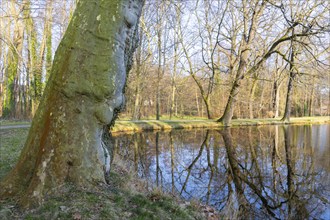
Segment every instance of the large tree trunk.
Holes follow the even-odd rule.
[[[5,178],[0,184],[0,198],[16,197],[20,199],[21,206],[29,206],[42,202],[45,195],[53,192],[52,190],[67,182],[87,188],[91,188],[100,183],[105,183],[105,172],[109,171],[110,160],[109,149],[111,138],[109,134],[109,128],[113,123],[124,101],[123,92],[127,73],[131,65],[131,58],[136,45],[137,22],[141,12],[143,0],[123,0],[101,1],[80,0],[69,26],[56,53],[49,81],[44,95],[32,124],[26,143],[16,166]]]
[[[238,95],[239,91],[240,82],[243,76],[239,77],[241,78],[235,77],[237,78],[234,83],[230,92],[225,109],[225,110],[222,116],[217,121],[222,123],[226,126],[230,126],[233,114],[235,104],[236,100],[236,96]]]

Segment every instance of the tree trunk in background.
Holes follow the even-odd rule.
[[[32,115],[34,115],[36,111],[41,100],[41,99],[45,86],[43,79],[43,75],[47,80],[48,78],[50,73],[49,73],[51,66],[52,55],[51,46],[51,18],[52,16],[51,1],[48,1],[46,5],[47,5],[45,12],[44,24],[44,28],[43,32],[42,39],[39,50],[39,55],[36,60],[38,60],[33,73],[33,82],[34,94],[32,102]],[[46,73],[44,76],[44,66],[46,69]]]
[[[162,20],[163,12],[163,5],[161,1],[159,3],[159,8],[157,12],[157,38],[158,58],[158,62],[157,75],[156,102],[156,120],[160,120],[160,91],[160,83],[162,75],[163,70],[162,69],[162,59],[164,55],[165,57],[165,49],[163,54],[162,47],[162,40],[163,18]]]
[[[135,96],[134,107],[132,119],[134,120],[138,120],[140,117],[140,101],[141,79],[141,71],[142,61],[141,63],[142,55],[142,47],[140,44],[137,48],[136,57],[136,79]],[[142,31],[140,31],[139,36],[140,42],[142,41],[142,37],[143,37]]]
[[[22,53],[24,28],[23,27],[22,22],[18,17],[18,13],[15,7],[15,1],[11,1],[11,9],[16,18],[13,35],[12,43],[9,48],[7,56],[7,65],[4,71],[6,79],[6,87],[7,87],[3,105],[3,118],[16,118],[16,106],[18,99],[18,90],[19,92],[18,83],[20,71],[20,62]]]
[[[254,95],[255,97],[255,91],[257,83],[257,79],[253,79],[253,80],[250,92],[249,99],[249,118],[252,119],[254,118],[253,111],[254,97],[255,99]]]
[[[312,87],[312,91],[311,91],[309,99],[309,103],[308,105],[309,107],[308,112],[308,116],[310,116],[310,117],[314,115],[314,102],[315,90],[314,86],[315,82],[315,77],[313,77]]]
[[[280,95],[280,91],[281,83],[277,82],[279,81],[277,79],[275,82],[274,80],[273,89],[273,100],[272,105],[274,113],[274,118],[280,117],[279,116],[279,107]]]
[[[32,77],[36,69],[38,59],[37,54],[37,47],[38,43],[37,38],[37,34],[34,21],[33,20],[31,13],[31,4],[30,0],[26,0],[23,2],[24,6],[24,13],[25,29],[27,41],[28,48],[27,53],[26,76],[26,82],[25,91],[26,97],[24,97],[25,107],[25,118],[32,118],[32,110],[31,83]]]
[[[293,85],[294,79],[296,75],[297,74],[291,71],[290,72],[290,73],[288,85],[287,90],[286,103],[285,107],[284,114],[283,118],[280,120],[288,122],[290,121],[291,106],[292,102],[292,95]]]
[[[193,64],[187,50],[181,36],[180,40],[181,46],[182,44],[183,51],[186,57],[189,67],[189,72],[191,76],[195,82],[199,89],[201,96],[206,108],[208,119],[211,119],[211,110],[209,102],[209,95],[211,94],[205,91],[201,82],[196,75],[195,71],[193,69]]]
[[[203,117],[202,116],[200,112],[199,102],[197,90],[196,92],[196,102],[197,114],[199,117]]]
[[[264,117],[262,115],[263,112],[262,111],[264,107],[263,108],[263,104],[265,89],[265,84],[264,86],[265,81],[262,81],[260,86],[261,88],[260,101],[259,99],[260,105],[260,107],[259,108],[257,117],[260,118]]]
[[[224,113],[217,121],[221,123],[226,126],[230,126],[237,97],[239,93],[241,82],[244,78],[247,73],[247,63],[250,56],[253,45],[257,31],[258,25],[258,21],[263,12],[266,3],[262,1],[260,5],[256,4],[257,7],[253,9],[253,13],[249,10],[248,1],[244,0],[242,2],[243,33],[242,38],[240,45],[240,54],[237,58],[239,59],[238,65],[234,80],[227,102]],[[260,63],[264,62],[264,59],[262,62],[258,62]]]
[[[53,191],[67,182],[86,188],[92,188],[101,183],[105,183],[105,173],[109,172],[111,152],[111,139],[109,130],[122,106],[124,101],[123,93],[127,74],[131,66],[131,59],[137,43],[137,24],[143,4],[142,0],[133,1],[129,0],[95,1],[80,0],[69,26],[56,53],[50,77],[43,97],[34,119],[24,148],[18,162],[14,168],[3,180],[0,184],[0,198],[14,198],[19,199],[22,206],[29,207],[42,202],[45,196],[54,193]]]
[[[233,114],[235,102],[236,102],[236,96],[238,95],[239,91],[239,84],[243,77],[243,75],[239,77],[236,77],[236,79],[234,82],[228,98],[224,113],[223,113],[222,117],[217,120],[217,121],[222,123],[226,126],[230,126]]]
[[[178,40],[179,36],[178,36],[180,28],[179,26],[181,22],[181,14],[179,6],[177,6],[175,10],[176,14],[176,21],[174,39],[174,58],[173,71],[171,79],[171,95],[170,114],[170,119],[171,121],[172,117],[175,112],[175,103],[176,87],[175,83],[177,74],[177,66],[179,59],[179,55],[178,50],[179,44]]]
[[[46,39],[45,43],[46,47],[46,55],[45,64],[46,72],[45,77],[46,83],[48,79],[51,71],[52,61],[52,1],[50,0],[47,3],[47,8],[45,22],[45,29],[44,34]]]
[[[281,121],[288,122],[290,121],[290,117],[292,100],[292,93],[294,80],[297,74],[294,69],[294,65],[296,53],[293,43],[293,40],[291,43],[291,51],[290,64],[290,68],[289,79],[287,89],[286,103],[284,113],[284,115]],[[294,33],[294,28],[292,31],[292,36]]]

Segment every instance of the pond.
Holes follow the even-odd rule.
[[[140,177],[144,178],[149,183],[162,189],[179,195],[187,200],[199,200],[214,207],[229,218],[260,219],[270,218],[287,219],[329,219],[330,213],[330,124],[325,125],[273,126],[230,128],[219,130],[175,130],[168,132],[150,132],[120,135],[116,137],[116,153],[128,160]]]

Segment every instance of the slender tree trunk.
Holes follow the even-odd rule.
[[[293,82],[295,77],[295,73],[291,72],[290,75],[287,90],[286,103],[285,107],[284,114],[283,118],[280,120],[289,122],[290,120],[291,106],[292,102],[292,98]]]
[[[137,49],[136,56],[136,81],[135,94],[135,98],[133,114],[132,120],[138,120],[140,117],[140,102],[141,78],[141,71],[142,61],[141,63],[142,55],[142,48],[140,44]],[[142,31],[140,31],[139,36],[140,42],[142,41],[142,37],[143,37]]]
[[[179,59],[178,49],[179,45],[179,40],[178,42],[179,36],[180,27],[179,26],[181,22],[181,12],[179,7],[176,7],[176,22],[174,38],[174,60],[173,71],[171,79],[171,102],[170,115],[170,119],[171,119],[175,111],[175,103],[176,87],[175,83],[177,74],[177,66]]]
[[[203,97],[203,99],[206,109],[208,119],[211,119],[212,118],[211,113],[210,100],[208,95],[207,97]]]
[[[137,84],[135,90],[135,97],[134,106],[133,115],[132,119],[134,120],[138,120],[140,117],[140,70],[141,72],[140,67],[137,67]]]
[[[177,66],[178,58],[177,49],[177,45],[175,45],[174,60],[174,64],[173,71],[171,79],[171,94],[170,111],[170,120],[171,120],[175,110],[175,103],[176,87],[175,82],[176,78]]]
[[[261,93],[259,103],[260,103],[260,107],[258,111],[258,116],[256,117],[261,118],[262,118],[263,103],[265,90],[264,81],[262,81],[261,86]]]
[[[295,42],[291,41],[291,51],[290,64],[290,68],[289,79],[287,89],[286,103],[284,113],[284,115],[281,121],[288,122],[290,121],[291,108],[292,100],[292,96],[293,84],[297,73],[296,73],[294,69],[294,65],[296,53],[294,43]],[[292,31],[292,35],[294,35],[294,28]]]
[[[256,86],[257,84],[257,79],[253,79],[253,80],[250,92],[249,99],[249,118],[252,119],[254,118],[253,111],[254,98]]]
[[[75,13],[56,53],[50,77],[42,100],[32,123],[28,137],[18,162],[14,168],[3,180],[0,184],[0,197],[4,199],[10,197],[18,198],[21,205],[29,207],[42,202],[45,195],[54,194],[53,190],[68,182],[72,184],[86,188],[94,188],[97,184],[105,183],[105,173],[109,173],[112,141],[109,130],[122,106],[124,101],[123,93],[127,74],[131,66],[132,54],[136,47],[137,22],[141,12],[143,1],[116,0],[108,1],[99,1],[79,0]]]
[[[279,110],[280,94],[280,88],[282,84],[283,83],[279,83],[277,79],[275,82],[274,80],[273,89],[273,100],[272,105],[274,113],[274,118],[280,117],[279,116]]]
[[[163,26],[162,22],[163,22],[162,16],[163,16],[162,12],[163,12],[162,8],[163,6],[161,2],[160,2],[157,20],[157,36],[158,56],[158,62],[157,75],[157,79],[156,102],[156,120],[160,120],[160,84],[162,73],[162,59],[164,55],[165,57],[165,50],[163,54],[162,47],[162,30]],[[163,66],[165,64],[164,62]]]
[[[196,101],[197,115],[199,116],[203,116],[200,114],[200,110],[199,103],[198,94],[196,90]]]
[[[315,79],[313,76],[312,89],[312,90],[310,94],[309,103],[308,116],[310,116],[310,117],[314,115],[314,103],[315,89],[314,87]]]

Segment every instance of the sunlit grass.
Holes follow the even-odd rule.
[[[187,120],[181,119],[179,120],[141,120],[137,121],[121,120],[116,121],[115,125],[112,130],[113,133],[120,132],[135,132],[149,130],[159,130],[182,129],[205,128],[220,128],[224,126],[220,123],[216,122],[216,120],[201,119]],[[235,127],[240,126],[247,126],[266,125],[285,124],[289,124],[282,121],[281,122],[281,118],[269,118],[265,119],[233,119],[231,126]],[[330,119],[329,116],[319,116],[317,117],[307,117],[291,118],[289,125],[290,124],[311,124],[330,123]]]

